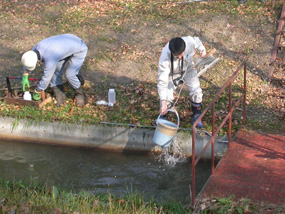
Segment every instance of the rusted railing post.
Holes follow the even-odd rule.
[[[192,133],[192,184],[191,189],[192,195],[191,197],[192,201],[192,205],[194,205],[195,201],[195,126],[193,126]]]
[[[192,204],[194,207],[195,201],[195,168],[199,161],[210,145],[212,146],[211,151],[211,171],[214,175],[215,165],[215,137],[219,132],[224,125],[229,121],[229,133],[228,131],[229,139],[229,148],[231,143],[232,116],[233,112],[241,103],[243,100],[243,123],[245,126],[246,112],[246,64],[244,61],[231,76],[228,80],[222,87],[210,103],[204,110],[198,118],[193,125],[192,130],[192,177],[191,194],[191,198]],[[212,136],[211,138],[196,159],[195,148],[195,137],[196,127],[198,123],[204,116],[208,111],[212,106]],[[221,94],[229,85],[229,112],[223,120],[221,124],[216,128],[215,125],[215,103],[218,99]],[[244,75],[243,90],[243,94],[239,98],[233,105],[232,100],[232,81],[237,77],[238,73],[244,66]]]
[[[246,91],[247,87],[246,82],[246,71],[247,71],[246,67],[246,63],[244,63],[244,83],[243,92],[244,96],[243,103],[243,124],[245,127],[246,119]]]
[[[232,82],[230,82],[229,89],[229,112],[231,112],[232,108]],[[229,122],[229,128],[228,133],[229,137],[228,135],[229,139],[229,147],[231,147],[231,136],[232,120],[232,116],[230,113]]]
[[[271,63],[272,65],[275,61],[277,57],[277,52],[280,45],[281,36],[282,34],[282,30],[284,22],[285,16],[285,4],[284,2],[282,9],[280,18],[278,26],[276,35],[275,39],[272,53],[270,65]],[[270,78],[271,80],[272,74],[271,72],[269,80]]]
[[[215,147],[214,149],[215,145],[215,140],[214,137],[211,143],[211,147],[212,151],[211,158],[212,163],[211,164],[211,172],[213,175],[214,171],[214,167],[215,169],[214,165],[215,165],[214,161]],[[215,132],[215,102],[213,102],[212,109],[212,137]]]

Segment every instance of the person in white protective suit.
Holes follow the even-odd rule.
[[[172,104],[174,100],[174,94],[176,87],[184,82],[189,91],[189,93],[191,100],[191,106],[193,114],[192,117],[192,124],[196,121],[201,114],[203,93],[200,84],[199,78],[196,76],[197,72],[193,64],[193,57],[195,54],[195,50],[199,51],[201,57],[206,56],[206,50],[204,46],[198,37],[185,36],[187,37],[180,37],[172,38],[166,45],[163,49],[159,60],[158,75],[158,85],[157,83],[159,98],[160,96],[160,112],[162,116],[162,119],[167,117],[167,109],[171,108]],[[204,126],[200,120],[196,128],[203,128]]]

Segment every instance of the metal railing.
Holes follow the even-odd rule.
[[[229,128],[228,132],[229,142],[229,148],[231,145],[231,138],[232,118],[232,114],[235,109],[239,106],[240,102],[243,101],[243,123],[245,126],[246,111],[245,113],[246,107],[246,64],[247,63],[243,62],[232,75],[228,80],[222,87],[211,102],[205,109],[200,116],[193,125],[192,132],[192,176],[191,195],[192,205],[196,204],[195,203],[195,168],[201,158],[211,143],[211,173],[214,174],[215,164],[215,156],[214,158],[215,150],[215,137],[219,133],[220,129],[224,126],[227,121],[229,121]],[[195,155],[195,130],[198,123],[204,116],[212,106],[212,136],[211,138],[196,159]],[[219,128],[215,129],[215,103],[218,99],[221,94],[226,88],[229,85],[229,112],[218,127]],[[232,103],[232,83],[235,78],[239,75],[239,72],[243,67],[244,69],[243,92],[234,105]]]
[[[283,35],[284,31],[283,29],[285,17],[285,4],[284,2],[282,9],[280,17],[278,26],[276,35],[273,48],[271,59],[271,64],[275,62],[276,61],[278,49],[281,47],[283,47],[280,43],[282,35]]]
[[[276,65],[274,64],[281,66],[281,67],[285,65],[285,60],[283,56],[282,58],[282,53],[278,54],[281,55],[278,57],[282,59],[276,60],[277,58],[277,54],[279,49],[281,49],[285,47],[283,43],[282,45],[281,42],[284,38],[285,40],[285,31],[282,29],[284,29],[285,19],[285,4],[284,2],[282,9],[280,17],[276,35],[274,43],[273,48],[270,65]],[[275,70],[276,69],[275,66],[273,66],[269,74],[269,81],[273,80],[276,81],[285,81],[284,77],[278,78],[274,78],[272,77]]]

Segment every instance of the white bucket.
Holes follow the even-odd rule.
[[[171,143],[173,138],[176,134],[179,127],[179,116],[176,110],[172,110],[168,109],[167,111],[170,111],[175,113],[177,117],[177,124],[174,123],[163,119],[159,119],[161,115],[161,114],[158,116],[156,129],[154,133],[153,140],[154,143],[162,147],[166,147],[170,146]]]

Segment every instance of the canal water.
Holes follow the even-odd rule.
[[[127,193],[138,193],[143,195],[145,199],[153,198],[159,201],[175,200],[185,203],[189,203],[190,197],[191,171],[191,163],[187,160],[179,158],[155,156],[154,155],[128,154],[112,152],[99,151],[92,149],[87,149],[22,142],[18,142],[5,140],[0,140],[0,177],[12,181],[21,181],[52,185],[77,192],[82,191],[88,191],[95,194],[100,193],[111,193],[118,197],[123,196]],[[210,162],[205,161],[198,164],[196,168],[196,193],[200,191],[210,175]]]

